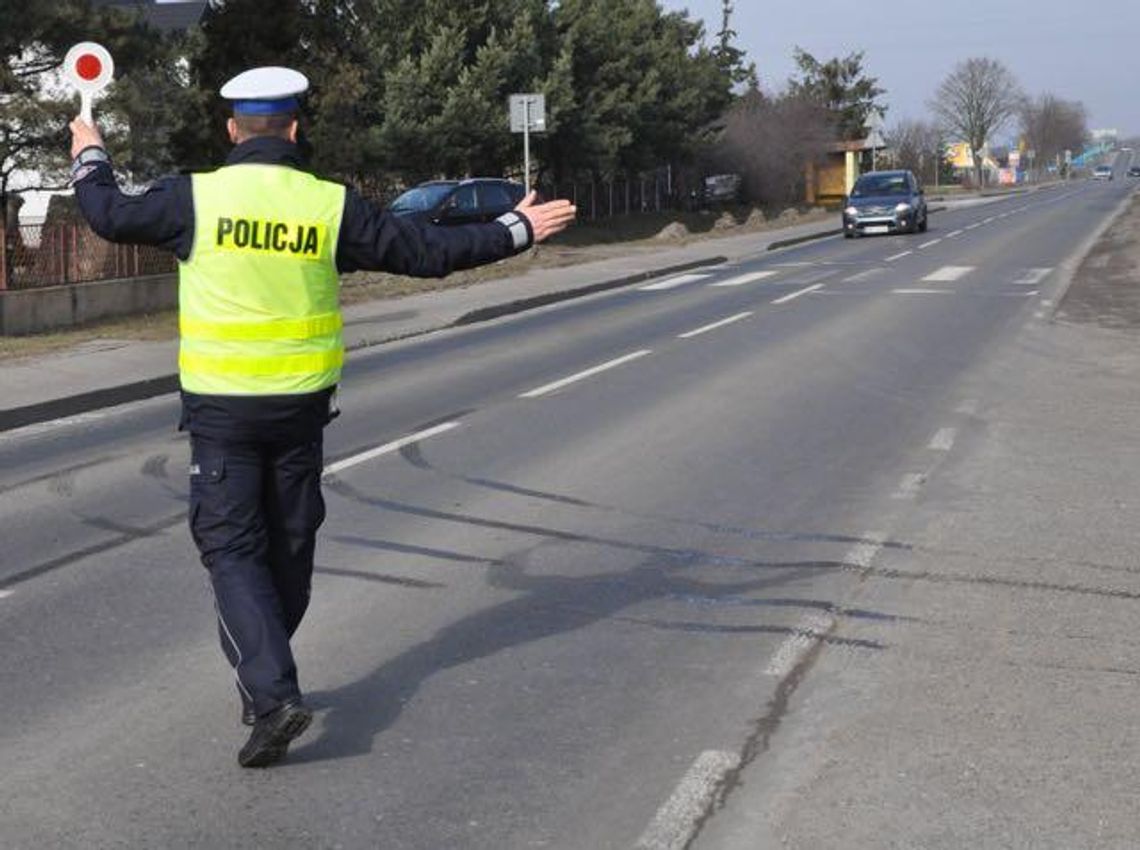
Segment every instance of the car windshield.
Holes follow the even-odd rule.
[[[852,197],[886,196],[906,194],[908,190],[907,177],[902,174],[874,174],[860,177],[852,190]]]
[[[431,184],[433,185],[418,186],[403,193],[390,205],[390,211],[397,213],[421,212],[429,210],[437,206],[455,187],[451,184]]]

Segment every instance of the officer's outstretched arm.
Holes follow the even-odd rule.
[[[98,235],[112,242],[153,245],[171,250],[182,259],[189,257],[193,236],[193,205],[189,177],[171,177],[151,183],[142,193],[126,194],[119,189],[111,166],[111,162],[98,129],[77,118],[72,123],[72,180],[79,208],[87,222]]]

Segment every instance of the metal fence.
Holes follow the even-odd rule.
[[[85,225],[73,223],[25,225],[8,229],[0,243],[0,290],[25,290],[66,284],[158,274],[173,273],[176,269],[176,261],[171,253],[154,247],[114,244],[100,238]]]
[[[580,219],[593,220],[625,215],[695,207],[699,199],[695,197],[688,197],[671,177],[652,174],[644,177],[616,178],[612,180],[580,181],[571,183],[543,184],[537,187],[545,197],[569,199],[577,206]]]

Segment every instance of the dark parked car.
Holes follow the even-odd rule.
[[[865,235],[907,232],[925,232],[927,228],[927,208],[923,189],[911,171],[894,171],[870,172],[858,177],[845,203],[842,215],[844,236],[848,238]]]
[[[1128,177],[1140,177],[1140,165],[1135,165],[1130,167],[1127,173]]]
[[[389,210],[397,215],[414,216],[440,224],[460,224],[490,221],[515,207],[524,198],[525,190],[521,184],[502,179],[488,178],[473,178],[464,180],[446,180],[423,183],[403,193],[389,206]]]

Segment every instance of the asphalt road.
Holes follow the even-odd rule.
[[[301,678],[319,717],[283,766],[264,772],[241,771],[233,758],[243,739],[236,693],[217,646],[208,584],[184,528],[187,441],[174,431],[178,406],[168,397],[0,435],[0,676],[4,722],[0,737],[0,819],[5,847],[681,848],[704,819],[715,787],[724,799],[781,722],[810,655],[888,653],[885,642],[853,636],[847,625],[891,621],[895,612],[850,604],[876,558],[909,545],[890,536],[941,458],[952,453],[969,405],[961,381],[1022,327],[1047,318],[1063,264],[1131,191],[1122,157],[1112,183],[1077,183],[933,216],[928,234],[857,240],[829,239],[748,261],[358,353],[346,369],[341,417],[327,432],[329,516],[319,548],[313,605],[296,641]]]

